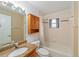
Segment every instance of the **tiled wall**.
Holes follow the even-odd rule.
[[[67,9],[65,10],[59,11],[55,13],[50,14],[45,16],[44,18],[50,19],[59,18],[59,28],[49,28],[49,23],[45,24],[44,25],[44,31],[45,39],[47,47],[51,48],[52,50],[56,49],[55,50],[62,52],[60,53],[70,54],[71,56],[72,50],[72,39],[73,41],[72,37],[73,39],[73,33],[72,35],[73,31],[72,29],[73,27],[72,25],[73,19],[72,15],[73,17],[72,13],[72,9]],[[61,22],[61,20],[70,20],[67,22]],[[43,20],[46,22],[47,21],[48,23],[48,20]]]

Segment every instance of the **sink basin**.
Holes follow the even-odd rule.
[[[21,48],[15,50],[8,55],[8,57],[14,57],[18,56],[22,54],[29,49],[25,47]]]

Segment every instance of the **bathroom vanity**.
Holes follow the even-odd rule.
[[[15,57],[37,57],[38,55],[36,52],[36,46],[34,44],[26,43],[21,43],[20,42],[19,47],[20,48],[25,47],[29,49],[22,54],[18,56]],[[3,57],[9,57],[7,56],[15,50],[18,49],[18,48],[13,47],[8,49],[7,49],[4,51],[0,52],[0,56]]]

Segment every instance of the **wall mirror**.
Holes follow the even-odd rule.
[[[12,41],[16,42],[25,40],[24,37],[24,26],[25,14],[23,10],[19,8],[18,10],[15,6],[12,10],[13,3],[12,5],[10,2],[0,2],[0,51],[4,48],[8,47],[11,42]],[[19,9],[19,13],[18,11]]]

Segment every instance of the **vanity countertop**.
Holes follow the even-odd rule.
[[[24,54],[17,56],[20,57],[29,57],[29,56],[36,48],[37,47],[33,44],[27,43],[23,43],[18,46],[20,47],[25,47],[30,48],[28,50],[23,53]],[[17,49],[15,47],[11,47],[13,48],[10,48],[4,51],[0,52],[0,57],[6,57],[13,51]]]

